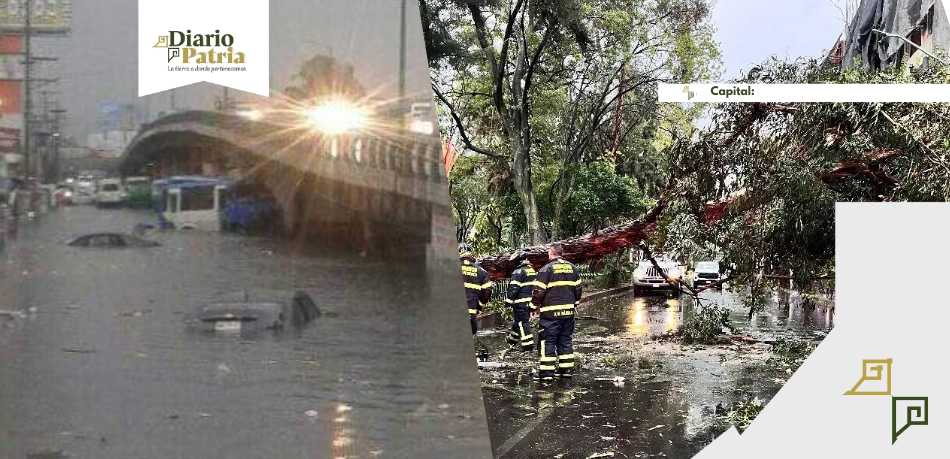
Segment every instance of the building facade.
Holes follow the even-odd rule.
[[[827,58],[825,63],[846,68],[859,66],[871,71],[907,65],[913,70],[925,69],[931,64],[929,55],[936,55],[950,50],[950,25],[943,1],[939,0],[850,0],[844,8],[847,24],[843,33]]]

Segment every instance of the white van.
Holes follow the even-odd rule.
[[[97,207],[119,207],[125,203],[126,195],[123,184],[121,179],[113,179],[102,179],[97,182],[95,199]]]

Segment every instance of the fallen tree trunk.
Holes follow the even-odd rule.
[[[667,207],[672,187],[669,185],[655,206],[638,219],[608,227],[596,233],[574,237],[556,242],[563,245],[565,259],[574,263],[581,263],[606,256],[620,250],[635,246],[646,239],[656,228],[659,217]],[[854,167],[855,162],[842,162],[818,174],[819,178],[828,185],[835,185],[846,179],[866,176],[869,169],[877,169],[903,153],[898,150],[882,150],[871,154],[861,167]],[[712,225],[726,217],[728,213],[736,211],[735,206],[741,211],[750,206],[752,196],[742,194],[720,202],[707,204],[699,216],[702,223]],[[517,266],[510,260],[511,252],[483,257],[477,261],[489,274],[493,280],[506,279]],[[535,268],[539,268],[548,263],[548,244],[524,249],[528,253],[528,258]]]
[[[564,258],[574,263],[579,263],[605,256],[622,249],[637,245],[655,230],[658,218],[666,208],[668,199],[666,192],[659,200],[657,204],[640,218],[636,220],[608,227],[596,233],[570,238],[559,242],[564,248]],[[510,259],[511,253],[502,253],[478,259],[478,263],[489,272],[492,279],[506,279],[517,266],[515,262]],[[548,262],[548,244],[524,249],[532,265],[539,268]]]

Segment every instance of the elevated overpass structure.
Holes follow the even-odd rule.
[[[292,131],[278,125],[219,112],[189,111],[166,116],[144,126],[123,153],[119,169],[124,176],[143,175],[159,178],[175,175],[196,174],[218,176],[265,185],[282,210],[282,226],[286,233],[302,240],[316,240],[336,245],[344,244],[360,251],[379,251],[401,256],[431,255],[454,252],[455,235],[440,142],[437,135],[400,134],[389,136],[358,134],[330,137],[310,132]]]

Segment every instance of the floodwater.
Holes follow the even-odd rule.
[[[636,297],[627,293],[581,306],[574,342],[580,365],[574,379],[539,388],[531,379],[530,371],[535,365],[536,356],[505,353],[504,333],[496,331],[480,332],[478,345],[488,349],[493,360],[498,359],[510,366],[502,369],[483,369],[481,375],[494,457],[504,459],[551,457],[565,459],[600,457],[661,457],[680,458],[691,457],[727,429],[716,413],[716,405],[726,406],[752,392],[770,399],[784,381],[753,375],[743,353],[763,358],[765,344],[741,351],[699,348],[685,349],[675,344],[652,341],[648,338],[674,331],[697,310],[691,298],[671,299],[661,296]],[[778,293],[762,312],[749,319],[737,296],[729,292],[707,291],[701,297],[702,304],[713,302],[726,306],[739,330],[763,340],[796,337],[811,339],[823,337],[833,325],[834,305],[830,300],[811,304],[793,292]],[[605,355],[638,356],[613,366],[603,364]]]
[[[76,207],[58,210],[20,228],[20,236],[0,257],[0,310],[19,310],[25,317],[0,317],[0,459],[55,457],[108,459],[225,457],[232,458],[491,458],[468,322],[462,309],[444,306],[461,300],[461,285],[444,282],[445,273],[355,258],[314,248],[304,250],[287,241],[202,232],[151,232],[162,247],[114,249],[76,248],[60,244],[67,237],[91,231],[130,231],[135,224],[154,218],[147,212]],[[191,333],[183,320],[204,302],[241,290],[305,290],[325,313],[303,329],[252,337]]]
[[[810,303],[802,298],[798,293],[787,290],[776,292],[761,312],[754,313],[750,321],[747,309],[736,294],[727,290],[710,290],[700,294],[701,305],[715,304],[725,307],[729,312],[731,321],[738,331],[764,337],[774,335],[784,336],[831,329],[834,325],[834,303],[828,299]],[[597,318],[597,325],[603,326],[611,333],[642,337],[653,337],[677,330],[679,326],[695,312],[696,306],[692,298],[686,295],[676,299],[652,295],[637,297],[631,294],[622,294],[582,306],[579,314]]]

